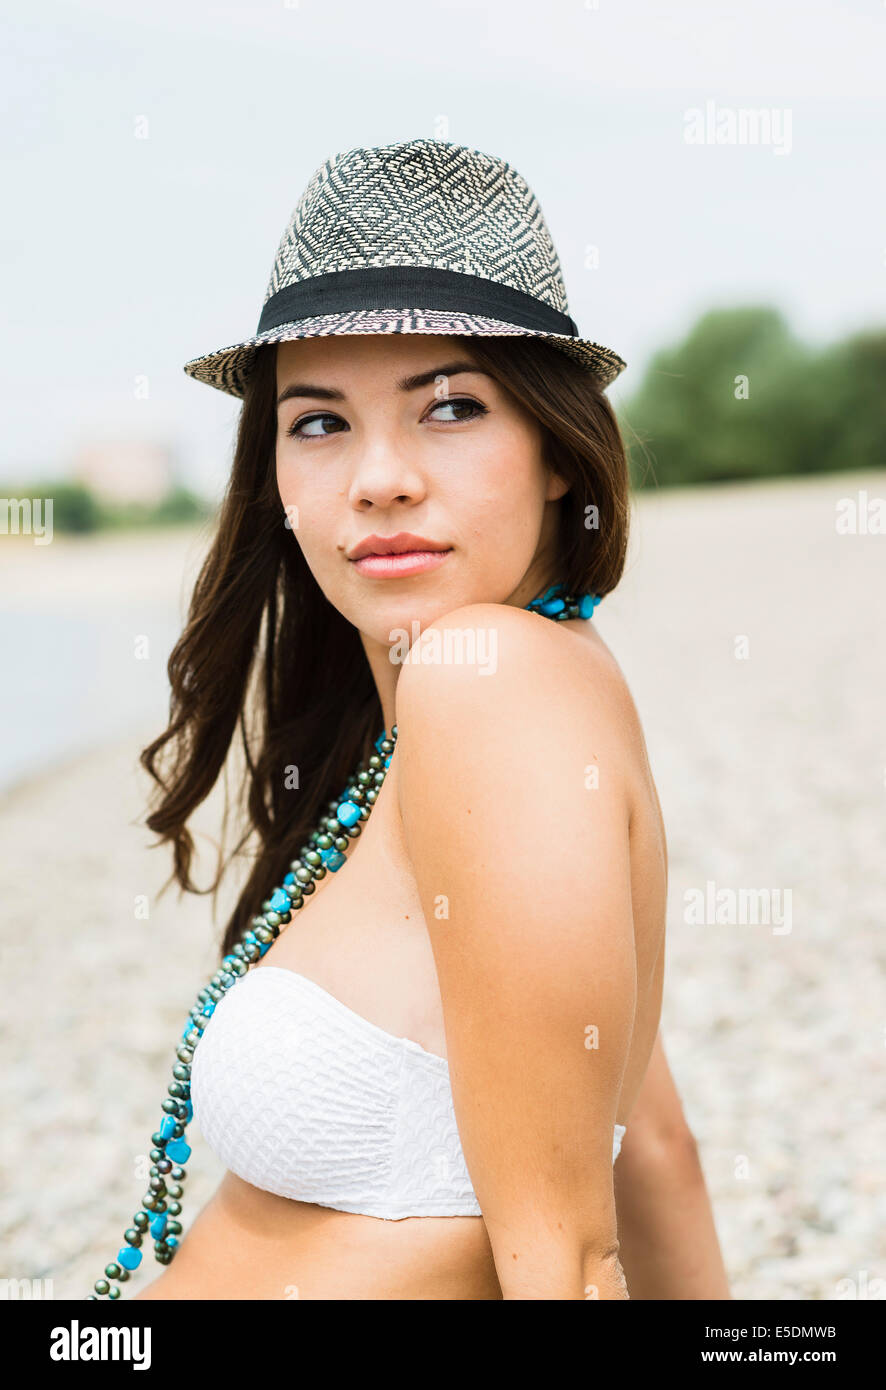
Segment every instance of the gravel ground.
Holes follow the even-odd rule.
[[[641,714],[668,832],[670,875],[667,967],[663,1024],[669,1059],[700,1147],[735,1299],[775,1300],[886,1297],[886,1059],[884,829],[886,818],[886,621],[886,535],[839,535],[834,527],[838,498],[886,495],[886,472],[643,495],[638,502],[625,580],[594,617],[625,671]],[[155,722],[82,757],[50,767],[0,799],[0,953],[4,981],[0,1228],[0,1278],[51,1279],[54,1298],[82,1298],[117,1247],[145,1188],[144,1153],[163,1098],[175,1040],[195,991],[214,968],[214,944],[237,884],[226,885],[214,916],[211,897],[158,896],[169,862],[138,822],[148,781],[137,767],[138,750],[162,726]],[[125,575],[114,567],[114,596],[129,605],[137,634],[141,602],[180,604],[182,567],[194,559],[193,535],[127,538]],[[29,595],[35,618],[60,580],[81,605],[103,602],[116,539],[96,564],[96,544],[57,541],[40,553],[45,596]],[[685,894],[718,890],[771,890],[775,912],[769,923],[738,916],[692,921]],[[193,1125],[184,1217],[186,1228],[220,1180],[222,1170]],[[217,788],[198,816],[206,883],[221,804]],[[0,580],[8,594],[32,560],[8,548],[0,558]],[[134,1293],[160,1270],[151,1261],[131,1285]],[[137,915],[140,897],[149,903],[149,919]]]

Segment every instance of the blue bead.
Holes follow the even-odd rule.
[[[179,1164],[186,1162],[191,1152],[191,1148],[183,1138],[177,1138],[166,1145],[166,1155],[175,1162]]]
[[[283,881],[284,885],[294,884],[296,880],[294,872],[289,872],[285,877]]]
[[[258,942],[254,932],[250,928],[244,935],[244,941],[254,943]]]
[[[352,827],[360,817],[360,812],[358,807],[350,801],[341,801],[337,809],[336,816],[340,823],[347,828]]]
[[[392,755],[388,755],[385,759],[384,765],[386,769],[390,766],[391,760]]]
[[[166,1243],[169,1248],[176,1248],[178,1245],[178,1239],[174,1236],[170,1236],[166,1238]]]
[[[169,1115],[165,1115],[160,1127],[160,1133],[163,1138],[168,1139],[173,1137],[177,1122],[173,1116]]]
[[[272,943],[268,942],[269,943],[258,943],[259,945],[260,956],[262,956],[269,950]]]
[[[276,912],[287,911],[289,910],[291,903],[289,895],[282,887],[275,890],[270,899],[272,909]]]
[[[555,598],[548,601],[543,601],[540,606],[540,612],[546,616],[550,616],[559,612],[565,609],[565,602],[560,598]]]
[[[562,589],[562,586],[559,582],[550,586],[546,592],[541,597],[540,601],[543,606],[552,596],[560,593]]]
[[[150,1224],[150,1230],[151,1234],[154,1239],[162,1239],[166,1232],[167,1222],[168,1218],[166,1213],[160,1213],[152,1217]]]
[[[214,1011],[215,1007],[215,1002],[207,1004],[202,1011],[202,1016],[207,1018],[211,1016]]]
[[[337,850],[331,850],[324,853],[324,861],[325,865],[330,871],[335,872],[345,863],[345,856]]]
[[[193,1109],[190,1097],[186,1102],[186,1111],[187,1111],[184,1123],[186,1125],[193,1119]]]
[[[135,1270],[140,1264],[142,1258],[142,1254],[140,1250],[132,1246],[127,1245],[119,1250],[117,1257],[117,1262],[122,1266],[128,1270]]]
[[[593,612],[594,606],[593,596],[589,594],[584,594],[579,601],[579,616],[585,619],[590,618]]]

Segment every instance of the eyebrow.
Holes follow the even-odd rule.
[[[408,392],[433,383],[438,376],[448,377],[466,373],[482,374],[493,380],[495,379],[490,372],[468,361],[456,361],[436,367],[424,372],[406,376],[396,383],[399,390]],[[277,399],[277,408],[292,397],[311,397],[329,400],[346,400],[346,395],[341,390],[307,383],[295,382],[286,386]]]

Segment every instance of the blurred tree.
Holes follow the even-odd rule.
[[[133,501],[106,503],[104,510],[106,525],[119,529],[137,528],[184,523],[201,519],[209,514],[209,504],[183,486],[176,486],[168,491],[158,502],[149,504],[143,501]]]
[[[209,514],[210,506],[195,494],[183,486],[177,486],[168,492],[165,497],[151,510],[151,521],[157,523],[173,523],[201,519]]]
[[[101,506],[89,488],[80,483],[55,481],[29,487],[28,492],[32,495],[53,499],[53,529],[62,532],[84,533],[94,531],[104,523]]]
[[[882,466],[886,436],[886,399],[883,388],[886,359],[886,331],[869,331],[818,353],[796,340],[781,313],[772,307],[749,307],[710,311],[701,317],[681,344],[656,353],[637,392],[621,412],[634,485],[700,483],[787,474]]]
[[[138,502],[119,503],[98,497],[86,483],[53,479],[0,484],[0,497],[51,499],[53,504],[53,529],[61,533],[85,533],[104,528],[123,529],[192,522],[208,517],[213,509],[210,503],[183,486],[174,487],[155,505]]]
[[[815,438],[806,438],[807,449],[792,471],[829,471],[883,468],[886,463],[886,330],[871,330],[856,334],[818,354],[805,378],[796,384],[792,404],[805,421],[812,422]],[[802,437],[799,427],[796,438]]]

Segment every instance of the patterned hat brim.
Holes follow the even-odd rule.
[[[585,367],[603,387],[608,386],[626,367],[626,362],[610,349],[587,340],[523,327],[497,319],[442,311],[407,310],[364,310],[310,317],[284,324],[252,337],[187,362],[183,370],[191,377],[241,399],[260,346],[312,337],[390,333],[409,333],[451,336],[530,336],[543,338]]]

